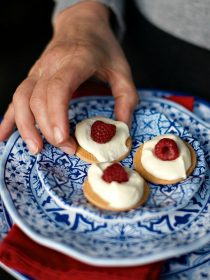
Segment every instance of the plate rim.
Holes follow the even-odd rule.
[[[36,242],[44,246],[51,248],[75,258],[86,263],[94,265],[111,266],[131,266],[149,263],[162,259],[166,259],[175,255],[174,249],[171,249],[164,253],[164,255],[159,253],[151,258],[151,256],[142,258],[142,257],[130,260],[126,259],[119,259],[115,258],[114,260],[108,261],[107,258],[102,258],[100,259],[88,256],[84,256],[84,255],[71,248],[71,249],[61,245],[54,241],[50,243],[49,239],[41,236],[28,226],[23,223],[16,209],[13,204],[12,200],[3,180],[2,175],[0,180],[1,186],[1,193],[2,199],[8,211],[12,218],[22,230]],[[204,245],[209,242],[210,234],[209,232],[208,234],[201,238],[198,242],[194,242],[193,244],[188,244],[183,247],[176,249],[176,255],[183,254],[196,250]],[[6,156],[10,148],[9,143],[20,134],[16,131],[10,139],[7,144],[1,161],[1,173],[6,160]]]
[[[177,103],[167,99],[158,97],[141,97],[141,93],[139,91],[138,94],[139,94],[141,99],[140,103],[143,101],[155,101],[163,102],[173,107],[175,107],[179,109],[179,111],[181,111],[189,116],[190,116],[195,119],[199,122],[203,124],[205,126],[210,130],[210,125],[192,112],[188,110],[183,106]],[[111,96],[106,96],[92,95],[90,96],[85,96],[79,97],[72,99],[70,104],[74,105],[72,104],[79,102],[77,101],[94,100],[100,98],[101,98],[114,101],[114,98]],[[142,90],[141,91],[142,93]]]
[[[191,243],[178,248],[176,248],[176,252],[173,248],[161,253],[156,253],[153,257],[149,256],[140,257],[133,259],[125,259],[117,258],[113,259],[105,258],[99,258],[85,255],[72,248],[70,248],[63,244],[58,242],[59,241],[54,241],[49,238],[45,237],[38,233],[34,230],[22,220],[13,204],[12,200],[3,180],[1,175],[0,181],[1,185],[1,196],[4,203],[11,217],[23,232],[27,235],[33,240],[41,245],[58,251],[85,263],[92,265],[99,266],[128,266],[142,265],[157,261],[168,259],[170,257],[176,256],[188,253],[196,250],[200,248],[210,241],[210,233],[201,238],[196,242]],[[5,164],[5,157],[3,161]],[[2,170],[2,163],[1,168]]]

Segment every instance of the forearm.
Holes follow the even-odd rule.
[[[120,39],[122,38],[125,30],[124,22],[123,18],[124,8],[124,0],[54,0],[55,4],[55,6],[52,19],[54,25],[54,21],[58,18],[56,17],[61,14],[66,10],[69,8],[78,7],[76,8],[82,9],[82,6],[88,4],[88,3],[95,6],[95,4],[101,7],[101,12],[97,15],[102,16],[102,12],[105,8],[106,7],[106,10],[109,10],[109,19],[113,19],[112,24],[112,28],[116,36]],[[95,8],[89,7],[88,9],[91,10],[93,9],[95,12]],[[99,8],[96,8],[98,10],[99,12]]]
[[[105,6],[95,1],[80,1],[79,3],[69,7],[63,10],[58,14],[54,20],[53,24],[54,28],[54,34],[63,33],[64,32],[73,38],[83,35],[87,32],[93,31],[97,33],[99,28],[102,29],[104,25],[109,25],[109,21],[110,13],[109,9]],[[71,26],[77,28],[68,28]]]

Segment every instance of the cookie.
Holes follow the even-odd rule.
[[[145,146],[149,141],[141,145],[137,150],[134,156],[134,168],[143,178],[149,182],[156,184],[160,184],[164,185],[173,184],[180,182],[188,177],[193,171],[196,165],[197,159],[196,154],[192,146],[177,136],[170,134],[158,136],[152,139],[153,143],[145,149]],[[174,141],[177,145],[178,155],[175,154],[177,153],[176,149],[170,153],[168,153],[169,159],[167,159],[167,151],[165,156],[163,152],[158,159],[158,153],[160,153],[162,143],[164,144],[164,139],[170,139]],[[164,146],[162,148],[164,152]]]
[[[127,157],[131,150],[132,144],[132,140],[130,136],[128,127],[125,123],[106,118],[100,117],[95,117],[84,120],[76,125],[75,135],[78,145],[76,152],[76,155],[81,159],[89,163],[104,162],[115,162],[120,161]]]
[[[82,148],[82,147],[78,145],[76,152],[76,154],[79,158],[88,163],[96,163],[101,162],[101,161],[97,159],[94,155],[90,153],[86,150]],[[113,162],[118,162],[122,160],[128,156],[131,150],[132,146],[132,140],[130,136],[126,141],[126,146],[128,147],[128,151],[118,158],[112,161]]]
[[[83,185],[83,190],[84,194],[88,201],[97,207],[104,210],[109,210],[117,212],[122,211],[128,211],[136,208],[143,205],[147,200],[149,196],[150,192],[149,186],[139,174],[133,170],[126,168],[122,167],[128,175],[128,181],[123,182],[119,182],[115,181],[104,182],[103,175],[108,168],[112,168],[113,165],[121,165],[118,163],[100,163],[98,164],[93,164],[90,168],[88,172],[88,176]],[[118,176],[119,180],[119,171],[115,170],[113,172],[114,176]],[[109,175],[108,178],[109,179],[111,175]],[[113,180],[117,180],[116,178]]]

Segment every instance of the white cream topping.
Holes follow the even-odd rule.
[[[96,157],[98,161],[103,162],[111,161],[115,160],[119,158],[128,152],[128,148],[126,145],[126,141],[129,137],[129,131],[128,127],[125,123],[106,118],[100,117],[94,117],[92,118],[86,119],[81,122],[77,124],[75,134],[77,140],[80,146]],[[116,133],[110,141],[106,143],[102,144],[95,142],[91,137],[91,127],[93,123],[98,120],[103,121],[103,122],[116,125]]]
[[[144,179],[135,171],[125,167],[126,170],[129,176],[129,180],[127,182],[119,183],[115,181],[108,183],[102,179],[103,170],[113,163],[98,163],[96,164],[92,164],[88,171],[88,180],[94,192],[99,196],[111,206],[117,209],[129,208],[135,205],[141,198],[143,194],[144,190]]]
[[[191,165],[191,155],[189,150],[185,143],[178,136],[171,134],[161,135],[156,137],[149,141],[145,142],[143,146],[142,153],[141,162],[145,170],[154,176],[161,179],[168,180],[175,180],[181,178],[185,179],[187,176],[186,172]],[[156,144],[163,138],[173,139],[176,143],[178,147],[179,151],[179,157],[174,160],[170,161],[164,161],[156,157],[153,152]]]

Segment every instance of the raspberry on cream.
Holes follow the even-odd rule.
[[[123,166],[121,164],[117,163],[113,163],[113,164],[108,166],[104,171],[103,169],[103,174],[102,176],[103,180],[109,183],[115,181],[119,183],[126,182],[129,180],[129,177],[127,172]]]
[[[104,170],[113,164],[109,163],[105,162],[107,163],[102,163],[92,164],[88,171],[88,180],[94,192],[105,201],[112,207],[116,209],[132,208],[135,205],[140,201],[143,195],[144,191],[144,185],[145,183],[143,178],[135,171],[128,168],[124,167],[128,174],[129,180],[125,182],[121,182],[113,181],[109,183],[104,180],[103,177]]]
[[[173,139],[166,138],[162,138],[155,146],[154,151],[155,156],[162,160],[167,161],[175,160],[179,155],[179,151],[178,147],[176,143]]]
[[[116,132],[116,126],[112,124],[109,124],[98,120],[94,122],[91,127],[91,138],[96,142],[102,144],[104,144],[110,141],[114,136]]]
[[[142,165],[147,172],[156,177],[165,180],[175,180],[181,178],[185,179],[187,176],[187,171],[192,164],[191,159],[191,155],[190,151],[187,146],[182,139],[175,135],[171,134],[164,134],[166,135],[161,135],[154,138],[144,143],[142,151],[141,162]],[[154,152],[155,147],[160,140],[166,138],[174,140],[179,150],[179,155],[176,159],[164,161],[157,157]]]
[[[84,149],[93,155],[94,155],[97,160],[101,162],[105,162],[110,161],[110,162],[119,158],[123,155],[127,153],[130,149],[126,146],[126,142],[129,137],[129,131],[128,127],[125,123],[102,117],[95,117],[86,119],[77,124],[75,132],[75,136],[77,140],[79,145]],[[91,126],[97,121],[101,121],[105,123],[115,125],[116,127],[116,131],[111,140],[105,143],[97,143],[91,136]]]

